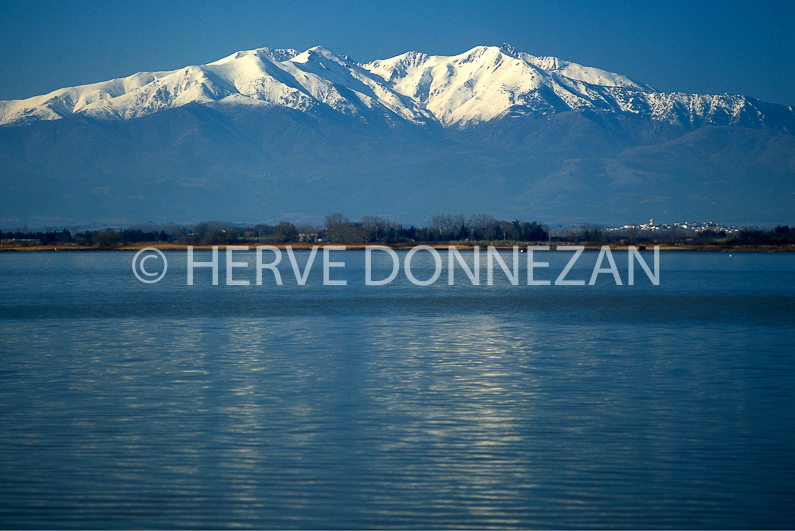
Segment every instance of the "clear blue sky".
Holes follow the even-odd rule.
[[[791,0],[648,0],[644,2],[532,2],[464,1],[437,3],[427,1],[381,2],[255,1],[99,2],[10,1],[0,9],[0,99],[26,98],[60,88],[126,76],[140,71],[165,70],[214,61],[239,50],[261,47],[305,49],[318,44],[362,62],[415,50],[432,54],[455,55],[478,45],[498,45],[505,42],[534,55],[549,55],[619,73],[666,91],[743,94],[778,103],[795,106],[795,3]]]

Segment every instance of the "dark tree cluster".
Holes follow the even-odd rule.
[[[341,214],[337,213],[326,216],[323,232],[319,236],[332,243],[377,243],[388,244],[412,242],[438,243],[443,242],[466,242],[470,243],[494,241],[531,242],[549,241],[549,228],[535,221],[531,223],[518,220],[511,222],[498,220],[487,214],[467,216],[461,215],[438,215],[433,217],[425,227],[408,226],[390,221],[384,217],[365,216],[358,222],[352,222]]]
[[[299,230],[313,230],[310,228],[298,227],[292,223],[283,221],[276,225],[260,224],[249,226],[242,226],[224,222],[215,222],[211,221],[198,223],[183,239],[185,243],[196,245],[211,245],[273,243],[292,243],[300,241],[301,237]]]
[[[791,229],[786,226],[778,226],[774,229],[770,231],[754,230],[742,230],[737,234],[733,236],[733,240],[738,244],[756,245],[773,244],[788,244],[795,243],[795,229]]]

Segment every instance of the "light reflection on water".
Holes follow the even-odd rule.
[[[385,287],[366,287],[361,280],[361,253],[345,253],[347,287],[323,287],[319,269],[303,288],[285,281],[285,286],[210,286],[208,277],[191,288],[175,275],[152,287],[137,283],[129,268],[130,255],[115,253],[49,255],[49,266],[44,255],[0,256],[5,281],[0,288],[0,526],[5,527],[344,527],[547,527],[792,527],[795,492],[790,476],[795,462],[792,354],[795,350],[793,258],[787,256],[743,257],[728,264],[721,255],[663,255],[661,285],[615,286],[609,274],[593,287],[472,286],[462,283],[415,287],[403,279]],[[596,253],[574,275],[588,280]],[[170,272],[184,256],[169,253]],[[549,269],[559,273],[568,257]],[[431,275],[417,262],[416,275]]]

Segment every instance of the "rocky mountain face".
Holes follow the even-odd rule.
[[[216,62],[167,72],[140,73],[123,79],[64,89],[25,100],[0,102],[0,175],[5,190],[0,201],[0,228],[19,225],[52,226],[91,222],[121,224],[148,221],[194,222],[205,219],[244,221],[317,221],[330,212],[340,211],[352,218],[368,214],[421,224],[434,214],[487,212],[499,218],[536,219],[550,223],[632,223],[652,218],[664,220],[700,219],[734,223],[795,223],[795,109],[742,96],[663,93],[623,76],[549,57],[536,57],[506,46],[478,47],[458,56],[442,57],[413,52],[363,65],[319,46],[306,51],[261,49],[239,52]]]

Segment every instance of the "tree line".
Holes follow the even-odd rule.
[[[536,221],[530,222],[515,220],[511,222],[498,220],[489,214],[469,215],[436,215],[424,226],[394,222],[384,217],[366,215],[357,221],[351,221],[341,213],[327,215],[322,225],[295,224],[285,221],[275,224],[239,225],[227,222],[211,221],[201,222],[192,227],[169,226],[162,228],[141,228],[71,231],[66,229],[59,231],[30,231],[23,229],[0,233],[0,238],[5,242],[38,243],[43,245],[60,244],[72,244],[84,246],[112,247],[120,244],[158,242],[194,245],[263,244],[284,244],[300,242],[319,242],[345,244],[386,244],[456,242],[486,242],[507,241],[538,242],[549,241],[549,227]]]
[[[570,230],[551,235],[549,227],[536,221],[528,222],[520,220],[509,221],[499,220],[488,214],[469,215],[435,215],[423,226],[407,225],[390,221],[385,217],[367,216],[352,222],[341,213],[327,215],[321,227],[284,221],[277,224],[238,225],[226,222],[206,221],[192,226],[176,226],[72,231],[68,230],[32,231],[21,229],[0,232],[0,239],[5,243],[38,244],[43,245],[65,244],[109,248],[122,244],[158,242],[193,245],[268,244],[286,244],[299,242],[349,244],[467,243],[471,244],[500,243],[628,244],[739,245],[766,245],[795,244],[795,227],[779,226],[772,230],[744,229],[728,234],[722,230],[688,231],[676,228],[662,231],[632,229],[618,230],[607,230],[598,225],[585,224],[576,230]]]

